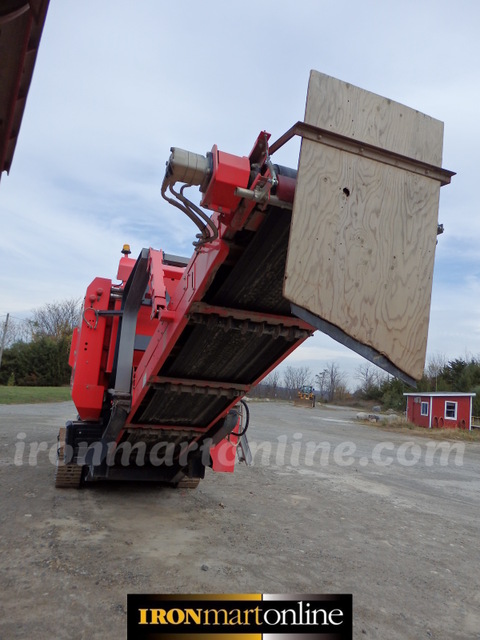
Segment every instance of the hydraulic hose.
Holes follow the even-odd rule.
[[[239,438],[245,435],[249,427],[250,413],[247,403],[242,399],[240,402],[244,407],[245,409],[245,426],[242,432],[240,433],[232,434],[235,435]]]

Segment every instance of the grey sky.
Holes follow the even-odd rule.
[[[452,357],[480,353],[480,223],[477,204],[480,82],[479,4],[471,1],[364,1],[230,2],[90,0],[51,0],[36,66],[10,176],[3,176],[0,191],[2,235],[0,319],[7,311],[20,318],[44,302],[82,296],[88,283],[97,275],[114,277],[122,243],[129,242],[135,255],[146,245],[190,256],[196,228],[160,198],[160,183],[171,145],[205,153],[215,143],[224,151],[247,156],[260,130],[267,129],[275,139],[302,117],[309,72],[313,68],[412,107],[445,122],[444,166],[459,174],[441,191],[440,220],[446,226],[437,248],[428,351]],[[290,358],[291,364],[307,364],[319,372],[330,359],[351,370],[362,360],[318,334]],[[279,161],[296,167],[299,145],[294,143],[280,153]]]

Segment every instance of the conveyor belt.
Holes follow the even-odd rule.
[[[210,297],[207,291],[206,301],[215,305],[290,316],[290,304],[283,296],[283,282],[291,219],[291,212],[283,209],[271,208],[268,216],[222,284],[217,290],[215,281],[210,289],[215,291],[214,295]]]
[[[159,372],[159,376],[173,379],[213,381],[232,385],[233,390],[218,389],[214,391],[196,387],[192,389],[168,383],[158,384],[149,389],[133,420],[136,424],[206,427],[231,404],[235,385],[250,385],[282,356],[304,334],[304,330],[245,319],[241,320],[192,312],[176,347]],[[290,304],[283,298],[282,291],[291,216],[291,212],[271,207],[260,229],[250,239],[234,264],[224,265],[218,272],[202,302],[222,308],[271,314],[291,319]],[[241,239],[245,245],[245,234]]]

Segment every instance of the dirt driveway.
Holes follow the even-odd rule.
[[[2,584],[0,638],[115,640],[125,637],[126,594],[175,592],[354,593],[354,638],[467,640],[480,639],[480,498],[480,444],[439,446],[424,438],[385,431],[354,423],[352,412],[318,407],[314,410],[273,403],[251,403],[251,437],[255,463],[253,467],[240,466],[234,475],[210,472],[196,491],[130,484],[97,485],[78,491],[53,489],[53,466],[48,458],[59,426],[75,415],[73,404],[0,406],[1,551],[0,566]],[[40,453],[32,443],[42,443]]]

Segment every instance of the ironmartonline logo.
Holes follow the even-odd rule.
[[[238,603],[232,608],[225,607],[225,602],[221,608],[213,606],[192,608],[175,606],[171,608],[138,608],[138,625],[164,625],[176,627],[180,626],[221,627],[225,628],[238,627],[253,627],[257,629],[274,626],[315,628],[322,627],[338,627],[344,623],[344,611],[337,607],[331,609],[326,607],[312,608],[309,602],[299,601],[295,603],[289,603],[287,608],[282,609],[275,607],[266,608],[258,605],[253,608],[238,608]],[[267,605],[273,605],[270,601]]]

